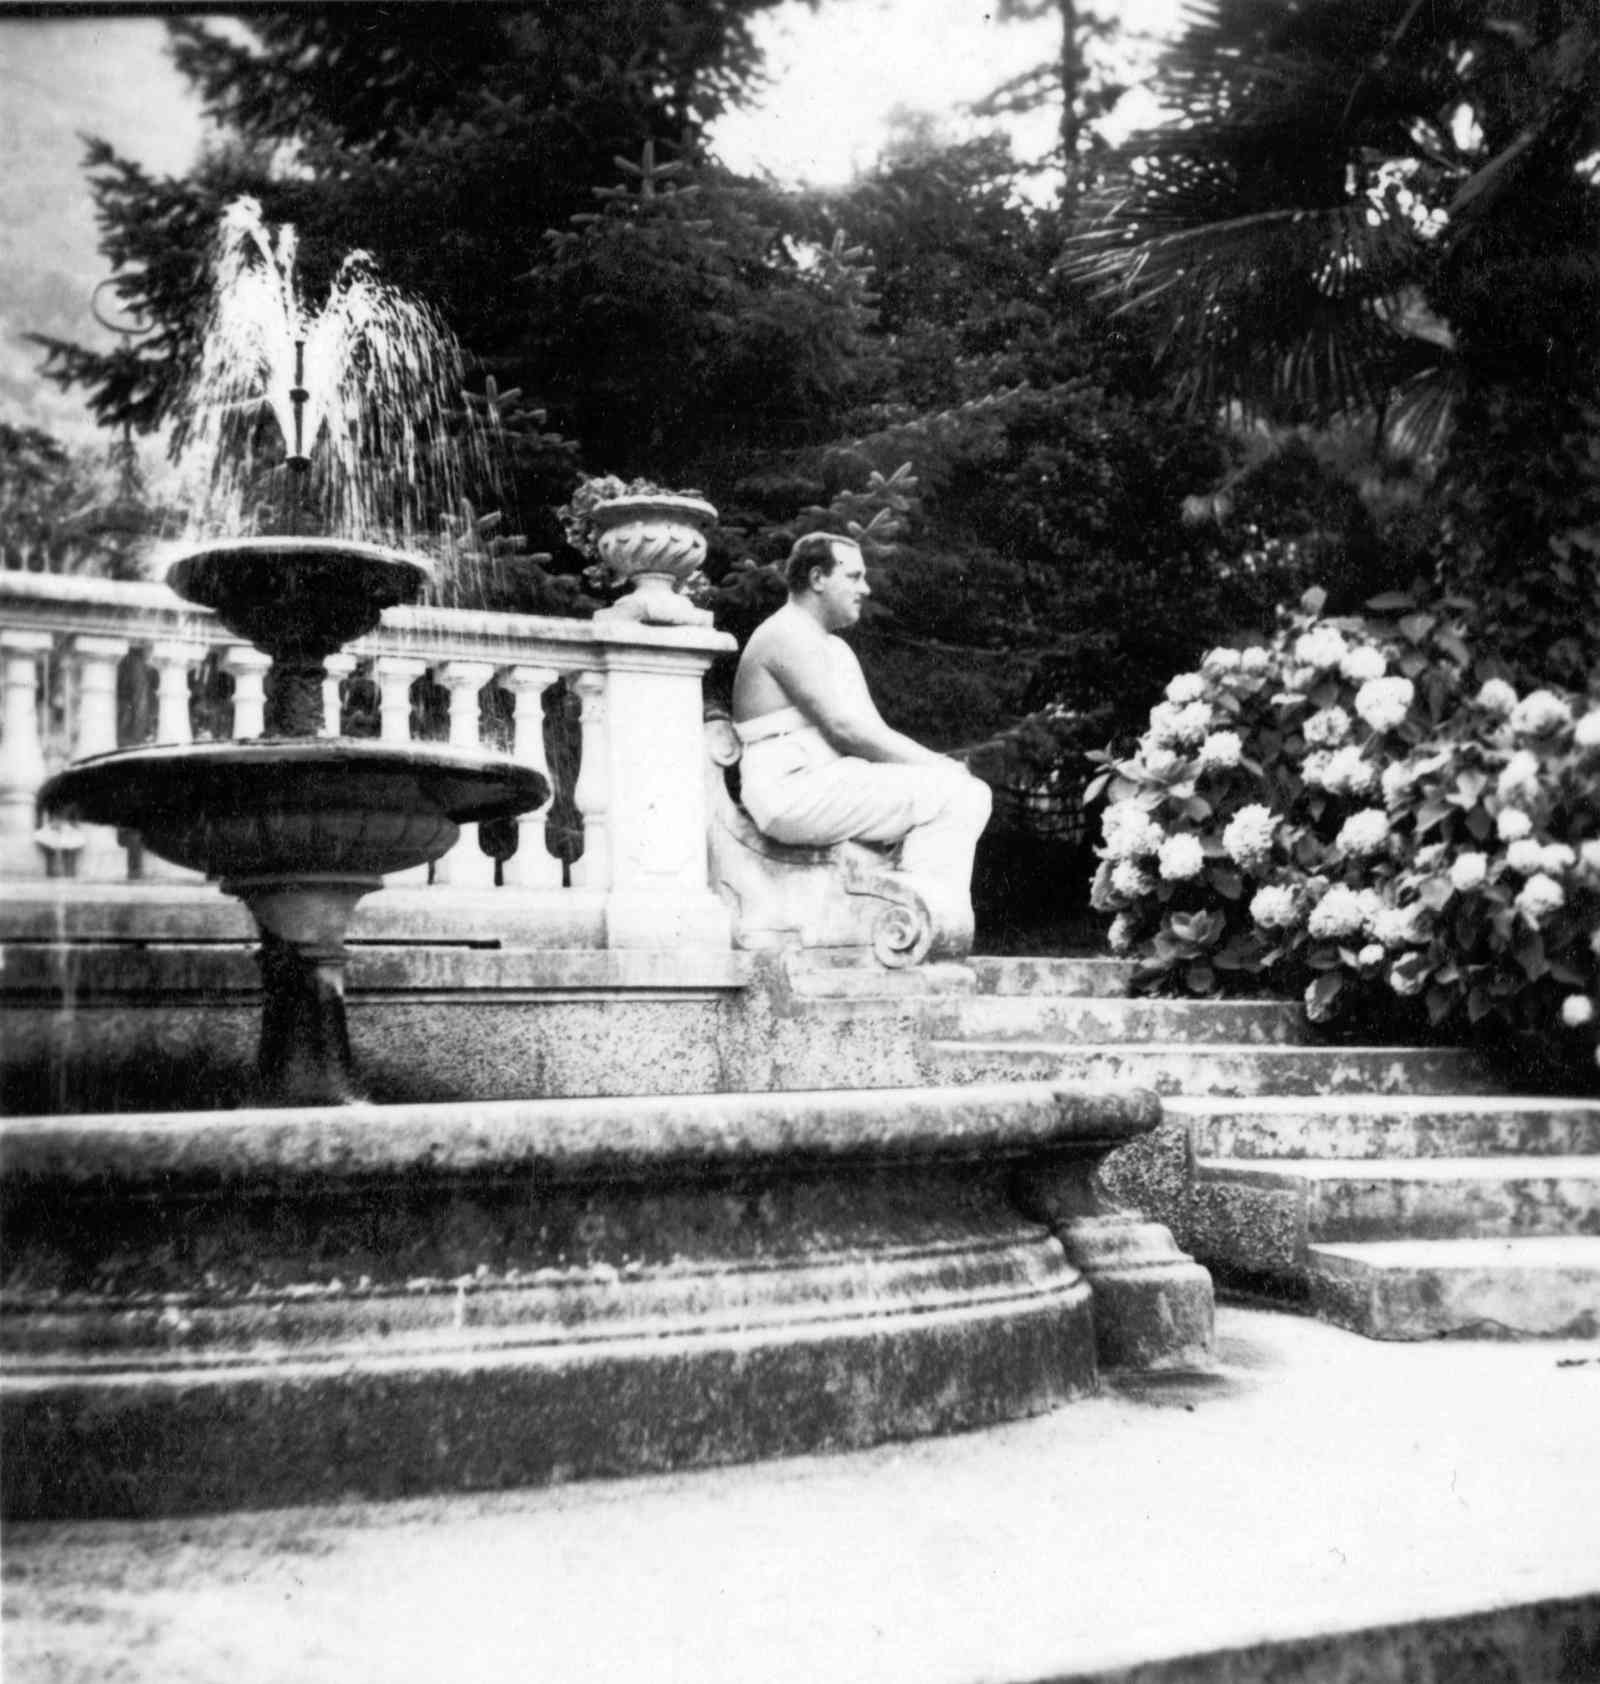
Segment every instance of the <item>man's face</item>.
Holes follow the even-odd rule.
[[[835,566],[826,575],[817,570],[812,576],[820,597],[824,623],[830,631],[851,627],[859,620],[862,602],[870,593],[863,557],[858,547],[843,544],[834,546]]]

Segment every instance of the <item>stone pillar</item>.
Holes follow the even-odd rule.
[[[514,696],[514,757],[551,781],[544,740],[544,694],[560,677],[554,669],[520,665],[505,672],[500,681]],[[549,852],[545,840],[545,825],[551,803],[548,799],[538,810],[519,816],[517,850],[503,865],[504,884],[523,889],[560,889],[562,885],[562,862]]]
[[[731,913],[710,885],[708,854],[710,814],[704,772],[703,678],[714,656],[735,646],[727,635],[698,627],[629,626],[613,622],[595,627],[597,655],[606,683],[606,728],[599,746],[606,756],[606,812],[609,855],[607,941],[612,948],[731,947]],[[591,745],[586,728],[584,775],[589,775]]]
[[[572,684],[580,702],[580,765],[573,793],[574,804],[583,822],[584,851],[571,867],[573,887],[589,890],[606,890],[611,884],[609,817],[610,795],[610,758],[606,741],[607,711],[605,674],[588,669],[578,675]]]
[[[271,657],[249,645],[238,645],[227,650],[222,661],[223,669],[232,676],[234,683],[232,736],[236,742],[258,738],[265,732],[265,677],[271,666]]]
[[[429,669],[425,660],[380,654],[374,661],[373,675],[379,694],[380,741],[399,745],[411,741],[410,692],[412,684]],[[430,878],[429,866],[425,864],[387,876],[384,880],[385,888],[427,888]]]
[[[174,640],[155,644],[150,651],[150,661],[157,674],[157,721],[154,741],[159,744],[186,744],[193,740],[190,706],[189,673],[202,652],[195,643]],[[190,884],[204,882],[202,874],[162,859],[147,848],[142,851],[140,873],[145,881]]]
[[[118,746],[117,717],[117,681],[119,665],[130,649],[129,640],[113,637],[81,635],[71,640],[78,671],[78,717],[74,759],[115,751]],[[83,825],[83,846],[78,856],[76,876],[95,881],[121,881],[128,877],[128,857],[114,826]]]
[[[46,875],[45,858],[35,838],[37,794],[46,774],[38,701],[41,660],[52,650],[54,640],[51,633],[5,629],[0,632],[0,705],[4,736],[0,738],[0,877],[38,878]]]
[[[341,687],[343,680],[353,673],[357,664],[354,656],[341,652],[329,656],[324,663],[323,698],[323,724],[318,734],[323,737],[337,737],[342,735],[342,716],[343,710]]]
[[[449,695],[449,742],[453,747],[477,750],[481,748],[479,693],[494,676],[495,668],[491,663],[476,661],[452,661],[439,668],[438,679]],[[459,842],[433,866],[433,882],[457,888],[494,888],[496,863],[481,849],[477,824],[462,825]]]

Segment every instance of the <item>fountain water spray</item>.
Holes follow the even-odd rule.
[[[297,278],[298,242],[292,225],[271,234],[254,199],[231,203],[223,216],[213,258],[215,283],[197,374],[184,407],[177,472],[186,513],[184,539],[308,531],[409,548],[427,542],[441,511],[459,509],[468,489],[496,485],[495,458],[483,422],[462,400],[464,376],[462,348],[433,311],[382,281],[369,254],[355,251],[340,262],[324,305],[311,311],[301,298]]]

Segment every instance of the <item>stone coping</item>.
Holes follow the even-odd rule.
[[[378,997],[488,993],[500,996],[639,992],[668,997],[738,989],[750,983],[753,967],[749,955],[718,949],[509,949],[421,944],[352,943],[347,974],[347,997],[354,1006]],[[261,990],[255,938],[233,943],[171,943],[146,946],[7,944],[0,979],[0,998],[15,1006],[69,996],[77,1008],[102,1002],[169,1007],[195,997],[258,996]]]
[[[36,1191],[123,1196],[135,1188],[200,1190],[306,1179],[337,1182],[416,1173],[442,1177],[501,1171],[537,1173],[553,1181],[653,1179],[668,1170],[735,1171],[743,1168],[889,1164],[1101,1153],[1150,1131],[1160,1119],[1160,1103],[1151,1092],[1002,1082],[961,1088],[793,1091],[766,1095],[724,1094],[299,1108],[0,1119],[0,1157],[7,1197],[26,1198]]]
[[[738,646],[729,634],[704,626],[658,626],[423,605],[386,608],[378,633],[351,641],[346,650],[359,658],[377,653],[424,654],[431,662],[470,652],[503,662],[536,659],[539,647],[593,651],[601,660],[628,647],[697,654],[731,652]],[[0,571],[0,602],[17,625],[46,624],[79,633],[128,633],[133,624],[146,633],[180,625],[188,635],[208,642],[241,642],[223,628],[210,609],[183,600],[167,583],[155,581],[113,581],[79,576]]]

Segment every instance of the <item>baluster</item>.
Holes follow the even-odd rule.
[[[118,747],[117,686],[119,664],[131,649],[128,639],[80,634],[71,641],[78,668],[78,724],[74,758],[81,758],[113,751]],[[115,826],[83,825],[83,846],[78,857],[76,873],[79,878],[101,881],[124,880],[129,874],[129,861]]]
[[[438,670],[438,680],[448,693],[449,741],[453,747],[476,749],[481,747],[479,693],[496,671],[492,664],[479,661],[451,661]],[[477,824],[463,825],[459,842],[434,865],[434,883],[460,888],[493,888],[495,879],[495,861],[481,849]]]
[[[380,716],[380,740],[389,743],[402,743],[411,741],[411,708],[410,693],[413,683],[427,671],[428,663],[422,660],[381,654],[374,660],[374,679],[378,687]]]
[[[544,737],[544,692],[559,679],[556,670],[520,665],[504,672],[501,681],[514,697],[514,756],[550,780]],[[562,864],[546,847],[545,824],[551,803],[548,799],[538,810],[519,816],[517,849],[504,863],[502,873],[505,884],[527,889],[561,888]]]
[[[380,654],[374,659],[373,676],[378,689],[380,740],[391,745],[411,742],[411,686],[428,670],[428,663],[420,659]],[[429,866],[425,864],[391,874],[384,879],[386,888],[425,888],[429,882]]]
[[[329,656],[324,663],[325,676],[323,683],[323,724],[319,733],[322,737],[337,737],[342,735],[342,704],[341,689],[342,681],[354,672],[357,662],[353,655],[341,652]]]
[[[201,653],[197,645],[182,641],[168,641],[155,644],[150,651],[150,660],[157,673],[157,719],[155,741],[162,744],[185,744],[193,740],[190,706],[189,673]]]
[[[193,740],[190,706],[189,673],[203,652],[198,645],[188,641],[172,640],[155,644],[150,651],[150,661],[157,673],[157,717],[155,741],[161,744],[187,744]],[[204,881],[202,874],[160,858],[147,848],[141,854],[140,874],[146,881],[189,884]]]
[[[4,735],[0,740],[0,875],[30,878],[46,876],[45,858],[35,838],[37,793],[46,775],[38,703],[41,660],[52,650],[53,638],[48,632],[0,631],[0,704]]]
[[[605,890],[611,883],[609,812],[611,796],[606,737],[607,719],[605,673],[587,670],[576,677],[573,685],[580,699],[581,761],[573,799],[583,822],[584,847],[581,855],[572,865],[573,886],[591,890]]]
[[[263,736],[265,729],[265,677],[271,666],[271,657],[248,644],[229,647],[220,664],[234,679],[232,736],[234,740],[248,740]]]

